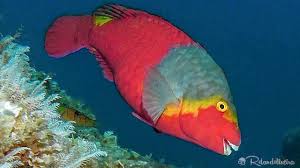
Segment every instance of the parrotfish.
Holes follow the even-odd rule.
[[[54,21],[47,31],[45,41],[45,49],[50,56],[57,58],[63,57],[86,47],[94,55],[103,69],[104,77],[115,83],[116,87],[124,99],[134,110],[133,115],[159,132],[173,136],[201,146],[223,155],[230,155],[233,150],[237,151],[241,143],[241,136],[235,108],[225,74],[203,47],[184,32],[163,18],[141,10],[137,10],[113,4],[109,4],[96,9],[91,15],[73,16],[63,16]]]

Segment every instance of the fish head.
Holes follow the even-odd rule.
[[[200,100],[183,100],[182,106],[179,118],[180,123],[180,127],[182,131],[190,140],[192,142],[203,147],[211,150],[222,155],[231,155],[232,150],[237,151],[241,143],[241,136],[234,105],[226,100],[219,96],[213,96],[208,98]]]

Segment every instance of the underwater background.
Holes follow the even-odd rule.
[[[102,130],[113,130],[118,136],[118,141],[121,146],[134,150],[142,154],[152,153],[157,160],[164,158],[166,162],[179,166],[200,168],[239,167],[238,162],[239,158],[251,155],[259,156],[265,160],[280,157],[284,137],[289,130],[300,127],[299,103],[300,87],[300,14],[300,1],[248,0],[244,1],[230,0],[194,0],[186,1],[176,0],[152,1],[148,0],[140,1],[135,0],[103,1],[96,0],[80,1],[61,0],[53,1],[18,1],[0,0],[0,33],[5,34],[12,34],[22,25],[22,37],[18,40],[31,47],[30,58],[34,68],[53,74],[54,78],[67,93],[73,97],[81,100],[95,112],[98,128]],[[165,18],[180,28],[205,47],[218,64],[222,67],[226,74],[238,113],[239,123],[242,133],[242,144],[239,151],[228,157],[222,156],[184,141],[168,136],[155,133],[153,129],[131,116],[131,109],[121,97],[113,84],[103,78],[102,72],[94,57],[86,49],[61,59],[55,59],[48,57],[44,49],[44,38],[45,32],[54,19],[63,15],[74,15],[89,14],[104,3],[115,3],[147,11]]]

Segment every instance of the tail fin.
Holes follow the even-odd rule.
[[[57,58],[65,56],[69,54],[77,51],[83,48],[88,46],[88,40],[89,32],[92,26],[92,17],[90,16],[64,16],[59,18],[58,18],[48,30],[46,34],[45,43],[45,48],[47,52],[49,55]]]

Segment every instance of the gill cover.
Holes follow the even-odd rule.
[[[191,102],[189,102],[185,99],[182,104],[182,108],[179,115],[179,122],[181,131],[188,137],[194,141],[199,141],[199,138],[195,137],[195,136],[194,132],[196,131],[200,133],[200,134],[204,134],[199,132],[202,130],[198,119],[199,115],[198,110],[196,111],[192,111],[188,110],[193,108],[189,107]]]
[[[208,99],[198,100],[192,99],[184,96],[181,110],[179,116],[179,121],[181,129],[185,135],[201,144],[203,140],[204,141],[208,141],[211,137],[208,135],[218,134],[222,132],[211,132],[214,131],[220,131],[222,126],[223,119],[224,113],[225,105],[223,103],[224,107],[217,107],[223,102],[219,96],[214,96],[206,98]],[[213,138],[212,141],[216,141]]]

